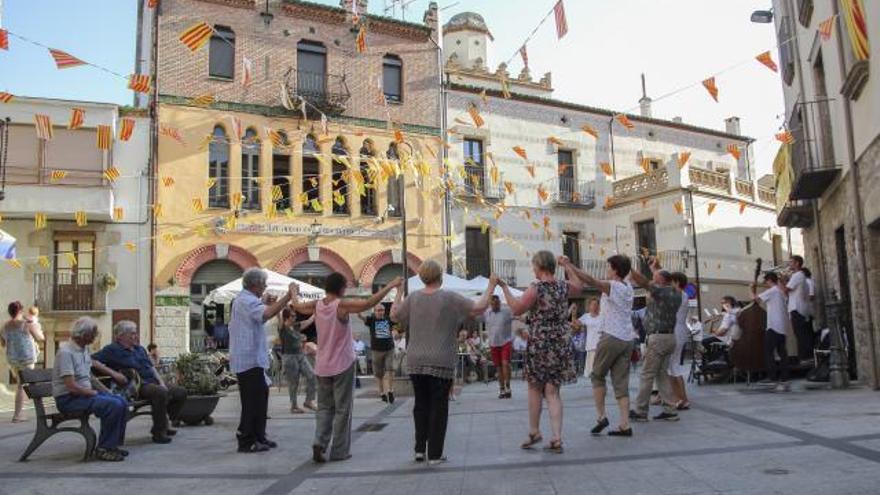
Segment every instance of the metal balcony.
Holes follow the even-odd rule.
[[[578,181],[572,178],[558,177],[557,186],[553,199],[553,203],[558,206],[572,207],[574,208],[591,209],[596,206],[595,197],[595,189],[593,181]]]
[[[106,293],[101,287],[96,276],[93,272],[81,272],[76,274],[66,272],[62,273],[34,273],[34,299],[37,306],[51,312],[104,312],[106,308]]]
[[[464,278],[471,279],[478,276],[488,277],[494,274],[503,280],[509,285],[516,286],[516,260],[510,259],[496,259],[492,260],[479,258],[466,258],[465,263],[465,274],[458,270],[457,276]]]
[[[777,224],[782,227],[795,228],[810,228],[813,224],[812,201],[798,200],[792,200],[787,202],[777,217]]]
[[[809,102],[800,102],[795,106],[789,121],[789,129],[794,138],[791,151],[791,162],[794,178],[790,199],[797,200],[818,199],[841,173],[841,167],[835,163],[833,138],[832,137],[829,98]]]
[[[287,95],[293,103],[297,104],[300,97],[325,114],[338,115],[345,112],[347,103],[351,96],[346,81],[346,75],[328,74],[323,74],[301,71],[290,67],[285,76],[285,88]],[[312,108],[307,107],[306,112],[311,117],[319,117],[309,113],[314,113]]]
[[[461,187],[460,191],[463,196],[472,198],[481,197],[488,200],[499,200],[504,198],[505,193],[502,179],[495,183],[488,178],[484,167],[473,165],[464,165],[464,176],[461,182]]]

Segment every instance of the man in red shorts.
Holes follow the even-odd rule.
[[[510,399],[512,395],[510,388],[510,380],[511,374],[510,365],[513,338],[512,331],[513,314],[508,307],[502,307],[498,295],[492,295],[489,307],[479,320],[484,322],[488,337],[488,342],[490,346],[492,360],[497,372],[500,390],[499,399]]]

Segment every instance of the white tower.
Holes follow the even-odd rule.
[[[455,15],[443,26],[443,44],[446,61],[452,60],[461,67],[469,69],[474,68],[485,69],[487,64],[487,46],[489,41],[495,41],[481,15],[471,12],[464,12]]]

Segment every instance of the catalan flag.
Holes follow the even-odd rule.
[[[737,160],[739,160],[741,155],[740,147],[735,144],[729,144],[727,147],[727,152]]]
[[[4,30],[5,29],[0,29],[0,49],[9,51],[8,31]]]
[[[489,173],[490,179],[492,184],[498,184],[500,181],[500,172],[498,167],[494,165],[490,168]]]
[[[205,208],[203,202],[201,198],[193,198],[191,201],[192,208],[195,213],[199,213],[203,212]]]
[[[136,252],[137,248],[137,246],[134,242],[130,241],[128,241],[124,243],[124,245],[125,249],[132,253]]]
[[[34,226],[35,230],[39,230],[43,229],[47,227],[47,215],[44,213],[35,213],[34,220]]]
[[[512,195],[514,192],[514,185],[513,183],[509,181],[505,181],[504,183],[504,187],[508,195]]]
[[[236,192],[232,194],[231,202],[231,206],[233,210],[238,210],[241,208],[243,197],[242,193],[238,192]]]
[[[640,164],[645,174],[649,174],[651,171],[651,166],[650,159],[648,158],[642,158]]]
[[[613,207],[614,205],[614,201],[613,197],[609,196],[605,198],[605,200],[604,205],[605,209],[609,209]]]
[[[359,29],[356,41],[356,48],[358,53],[362,54],[367,51],[366,36],[366,27],[363,23]]]
[[[237,225],[237,217],[234,215],[230,215],[225,218],[224,225],[224,227],[229,231],[233,231],[236,229]]]
[[[242,87],[248,87],[253,81],[253,63],[248,57],[242,57]]]
[[[138,93],[142,93],[146,94],[150,93],[151,89],[151,79],[150,75],[144,74],[135,74],[137,73],[129,75],[129,81],[128,88]]]
[[[772,56],[770,51],[766,51],[756,56],[756,60],[774,72],[778,72],[778,67],[774,60],[773,62]]]
[[[22,268],[22,265],[18,259],[14,258],[8,258],[10,259],[6,259],[6,263],[11,267],[13,268],[20,269]]]
[[[564,144],[562,140],[554,136],[551,136],[547,138],[547,139],[549,143],[557,146],[561,146]]]
[[[718,103],[718,96],[719,92],[716,84],[715,77],[711,77],[702,81],[702,84],[708,92],[713,99]]]
[[[76,211],[75,214],[75,220],[78,227],[83,227],[87,225],[88,224],[87,213],[84,211]]]
[[[547,201],[549,197],[549,194],[543,184],[539,184],[537,189],[537,193],[539,198],[542,203]]]
[[[209,178],[206,182],[206,189],[210,189],[216,185],[217,181],[215,178]]]
[[[49,51],[55,62],[58,69],[63,69],[75,67],[86,64],[87,63],[63,51],[50,48]]]
[[[8,103],[13,99],[13,95],[11,93],[5,92],[0,92],[0,103]]]
[[[157,203],[152,205],[152,209],[154,217],[158,219],[163,217],[163,207],[161,203]]]
[[[274,147],[281,147],[285,144],[282,136],[280,132],[270,127],[265,127],[265,132],[267,137],[270,141]]]
[[[333,200],[336,205],[341,207],[345,204],[346,200],[345,201],[345,196],[338,190],[337,190],[333,192]]]
[[[63,170],[53,170],[50,175],[50,182],[54,182],[62,180],[67,176],[68,172]]]
[[[68,125],[68,129],[73,130],[80,128],[84,123],[85,110],[81,108],[71,108],[71,117]]]
[[[747,203],[744,201],[740,201],[739,204],[739,213],[741,216],[744,212],[747,206]]]
[[[535,172],[535,166],[532,164],[527,164],[526,167],[526,169],[529,174],[532,178],[535,178],[536,173]]]
[[[608,162],[602,162],[601,164],[600,162],[600,167],[604,174],[609,177],[613,175],[613,169],[610,163]]]
[[[111,146],[112,138],[112,130],[111,126],[107,125],[102,125],[98,124],[97,127],[97,148],[100,150],[109,150]]]
[[[555,5],[553,9],[556,27],[557,37],[558,39],[562,39],[567,33],[568,29],[565,11],[563,3],[563,0],[559,0]]]
[[[179,39],[191,52],[199,51],[209,40],[214,30],[205,22],[200,22],[189,27],[180,34]]]
[[[124,142],[129,141],[133,133],[135,126],[135,119],[131,118],[122,118],[120,122],[119,140]]]
[[[124,218],[124,211],[123,207],[114,207],[113,215],[113,219],[117,221],[122,221]]]
[[[526,160],[528,160],[527,153],[525,149],[519,146],[514,146],[512,149],[517,155]]]
[[[581,128],[582,131],[596,139],[598,139],[598,133],[595,128],[588,124],[584,124]]]
[[[863,0],[841,0],[840,4],[841,10],[841,14],[845,20],[852,51],[857,61],[867,61],[870,57],[870,51],[868,35],[868,25]]]
[[[163,176],[161,180],[165,188],[171,187],[175,184],[175,180],[173,177],[169,176]]]
[[[193,105],[201,107],[208,107],[215,102],[215,98],[213,94],[202,94],[192,99],[191,101]]]
[[[50,268],[50,262],[48,256],[43,255],[38,257],[37,261],[40,266],[47,269]]]
[[[614,118],[623,126],[628,130],[632,130],[636,127],[635,126],[628,118],[625,114],[619,114]]]
[[[34,117],[36,134],[39,139],[50,140],[53,138],[53,129],[49,115],[35,114]]]
[[[174,235],[170,233],[166,233],[161,236],[161,237],[164,242],[170,247],[173,247],[175,240]]]
[[[710,217],[715,210],[717,206],[717,202],[709,202],[708,204],[707,211],[707,215]]]
[[[678,200],[674,202],[673,206],[676,212],[680,215],[683,213],[684,209],[683,204],[681,200]]]
[[[114,166],[109,166],[103,173],[103,177],[108,181],[112,183],[116,181],[120,177],[120,173],[118,169]]]
[[[282,187],[279,185],[274,185],[271,190],[271,197],[273,202],[278,201],[279,201],[283,198],[283,194]]]
[[[686,152],[680,152],[678,156],[678,165],[679,169],[682,169],[687,163],[688,162],[691,155],[691,152],[684,151]]]
[[[168,124],[161,124],[159,132],[161,136],[169,137],[177,142],[182,145],[186,145],[178,129],[167,125]]]
[[[825,20],[820,23],[818,27],[818,32],[823,42],[830,40],[833,31],[835,16],[832,16]]]
[[[486,124],[484,120],[480,115],[479,110],[476,105],[470,103],[468,110],[469,115],[470,115],[473,122],[478,128]]]
[[[776,134],[775,137],[777,140],[784,144],[793,144],[795,141],[793,134],[790,131],[786,130]]]

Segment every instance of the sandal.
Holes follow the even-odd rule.
[[[528,440],[521,444],[521,449],[531,449],[535,444],[540,443],[543,439],[540,432],[535,434],[531,433],[528,434]]]
[[[686,402],[682,400],[681,400],[676,403],[675,408],[678,410],[689,410],[690,406],[689,402]]]
[[[30,419],[29,418],[22,416],[18,416],[20,417],[13,417],[11,421],[13,423],[19,423],[26,422]]]
[[[94,457],[95,459],[100,461],[115,462],[119,462],[124,460],[125,458],[119,451],[103,449],[100,448],[95,450]]]
[[[545,452],[557,454],[562,454],[564,451],[562,445],[562,440],[553,440],[549,444],[544,446],[543,449]]]

